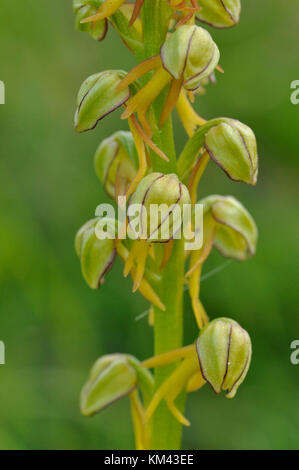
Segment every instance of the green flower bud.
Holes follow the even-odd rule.
[[[110,219],[105,220],[106,232],[110,238],[98,239],[96,232],[96,227],[101,218],[95,218],[84,224],[78,232],[75,239],[75,248],[81,262],[81,266],[82,274],[88,285],[94,289],[99,288],[104,281],[105,274],[111,269],[116,255],[115,240],[115,221]]]
[[[248,184],[255,185],[257,180],[258,168],[258,159],[256,138],[252,130],[247,126],[236,120],[231,119],[227,119],[227,121],[211,128],[207,133],[205,137],[205,147],[211,157],[225,172],[233,181],[241,181]]]
[[[108,195],[115,199],[120,195],[124,195],[128,188],[136,173],[138,165],[137,163],[138,159],[134,142],[132,135],[130,132],[119,131],[103,141],[99,146],[95,155],[95,166],[96,172],[100,180],[103,184]]]
[[[213,242],[214,246],[223,256],[241,261],[246,260],[247,256],[251,257],[255,254],[258,234],[256,225],[252,217],[242,204],[238,200],[231,196],[226,196],[212,195],[198,202],[204,205],[204,227],[208,216],[212,216],[213,221],[217,224]]]
[[[153,241],[168,241],[173,238],[180,228],[183,221],[183,206],[190,203],[190,196],[187,187],[180,182],[176,174],[164,174],[154,172],[143,178],[137,188],[130,201],[128,210],[129,226],[129,231],[134,221],[134,226],[138,226],[139,238],[146,239]],[[141,209],[138,214],[136,221],[134,207],[136,203]]]
[[[95,128],[99,120],[100,120],[125,103],[128,99],[130,95],[129,87],[120,91],[116,90],[119,84],[126,74],[124,71],[118,70],[111,70],[92,75],[83,82],[79,91],[77,99],[77,107],[75,115],[75,128],[77,132],[83,132]]]
[[[183,25],[168,37],[161,49],[161,58],[164,68],[176,79],[184,78],[184,87],[189,90],[194,90],[200,86],[202,80],[213,72],[218,63],[220,56],[218,48],[208,31],[200,27],[193,25]]]
[[[142,367],[139,361],[134,357],[130,355],[120,354],[111,354],[99,358],[95,363],[92,368],[87,382],[82,389],[80,401],[80,406],[82,414],[86,416],[91,416],[118,400],[130,394],[138,386],[142,394],[145,406],[150,402],[154,388],[154,381],[151,373]]]
[[[236,25],[239,21],[241,9],[241,5],[240,0],[198,0],[198,5],[203,9],[196,13],[196,18],[200,21],[210,25],[211,26],[217,28],[228,28]]]
[[[108,24],[107,19],[99,20],[94,23],[86,23],[82,24],[81,21],[86,18],[95,15],[97,11],[99,6],[103,3],[102,0],[73,0],[73,9],[76,15],[76,21],[75,23],[77,30],[84,32],[88,32],[93,39],[100,41],[104,39],[107,33],[108,29]]]
[[[102,356],[94,365],[91,371],[89,379],[83,388],[81,394],[80,405],[81,413],[86,416],[91,416],[99,412],[109,405],[132,392],[137,387],[137,374],[133,367],[129,364],[125,355],[117,354]]]
[[[250,365],[251,357],[251,341],[247,332],[235,321],[227,318],[220,318],[214,320],[205,327],[203,329],[196,343],[197,352],[201,371],[203,376],[217,394],[220,394],[222,390],[227,391],[226,398],[233,398],[235,395],[239,386],[244,380]]]

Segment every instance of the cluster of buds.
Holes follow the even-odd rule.
[[[255,135],[247,125],[230,118],[218,118],[207,121],[196,113],[192,105],[196,95],[201,94],[205,85],[210,82],[215,83],[215,71],[224,72],[219,64],[220,52],[210,33],[195,22],[201,22],[216,28],[227,28],[238,24],[241,10],[240,0],[165,0],[167,10],[166,31],[154,53],[146,54],[145,33],[144,0],[127,3],[123,0],[73,0],[73,6],[76,17],[76,27],[98,41],[105,39],[109,22],[120,35],[123,41],[140,61],[129,73],[123,70],[101,71],[90,76],[83,82],[78,93],[75,117],[75,130],[79,133],[94,129],[102,118],[122,107],[121,119],[128,121],[129,131],[119,131],[102,141],[96,151],[94,159],[96,173],[108,196],[118,203],[120,195],[125,201],[125,220],[122,227],[114,219],[97,217],[85,223],[76,235],[75,246],[84,279],[91,288],[96,289],[101,286],[116,257],[120,257],[124,264],[124,276],[132,275],[134,293],[137,289],[150,303],[150,323],[154,324],[154,307],[160,312],[166,309],[163,300],[164,293],[157,287],[172,253],[177,238],[189,239],[190,232],[196,238],[201,231],[203,243],[195,249],[185,248],[186,271],[180,282],[188,284],[193,311],[200,332],[195,344],[159,355],[141,363],[132,356],[121,354],[104,355],[95,363],[81,395],[81,410],[84,415],[91,416],[122,397],[130,397],[137,447],[141,449],[149,448],[151,436],[150,419],[161,401],[165,401],[170,411],[180,423],[188,426],[189,422],[174,403],[181,391],[192,392],[208,383],[217,394],[226,391],[227,398],[233,398],[247,373],[251,358],[251,342],[248,334],[236,321],[226,318],[210,320],[200,298],[200,282],[203,265],[214,248],[227,258],[243,262],[255,254],[257,239],[257,228],[253,219],[241,203],[231,196],[210,195],[197,202],[203,209],[203,224],[199,224],[196,214],[197,187],[209,161],[215,162],[231,180],[253,185],[257,183],[258,155]],[[168,171],[164,170],[171,157],[162,150],[159,138],[175,107],[189,139],[177,161]],[[147,369],[173,364],[173,371],[159,387],[155,386],[154,378]],[[192,207],[187,221],[183,215],[185,206]],[[159,168],[164,172],[156,171],[157,156],[164,160]],[[122,237],[124,227],[128,237]],[[186,234],[184,224],[188,227]]]

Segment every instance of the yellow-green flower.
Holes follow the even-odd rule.
[[[240,0],[198,0],[198,4],[200,8],[198,12],[196,12],[196,18],[200,21],[216,28],[228,28],[236,25],[239,21],[241,9],[241,4]]]
[[[193,25],[183,25],[177,29],[174,33],[171,33],[162,46],[160,55],[148,59],[137,66],[128,74],[117,89],[121,90],[127,87],[136,80],[152,70],[155,70],[155,74],[146,85],[139,90],[126,104],[126,109],[121,118],[127,118],[136,112],[145,129],[150,133],[150,127],[147,123],[146,117],[146,113],[149,107],[155,99],[167,85],[170,85],[169,90],[160,119],[160,124],[163,124],[175,106],[182,89],[193,91],[200,87],[202,80],[210,75],[217,66],[220,56],[218,48],[209,33],[201,27]]]
[[[98,239],[96,232],[96,226],[100,219],[101,218],[94,218],[83,225],[76,234],[75,243],[75,248],[81,264],[82,274],[90,288],[97,289],[104,283],[104,276],[111,270],[116,254],[116,250],[115,243],[116,233],[115,221],[108,218],[105,224],[107,228],[107,232],[110,233],[110,238]]]
[[[235,321],[227,318],[219,318],[208,324],[202,331],[196,343],[196,347],[202,375],[211,386],[216,393],[220,394],[222,390],[226,391],[226,398],[234,398],[238,388],[244,380],[250,365],[252,351],[250,338],[247,332]]]
[[[151,373],[142,367],[137,359],[130,355],[122,354],[113,354],[100,357],[92,367],[88,380],[81,391],[80,402],[81,413],[85,416],[92,416],[123,397],[129,396],[130,399],[137,449],[143,450],[148,448],[150,436],[150,427],[145,425],[144,415],[145,415],[144,407],[148,405],[153,392],[154,382]],[[142,401],[139,393],[139,389],[142,396]]]
[[[95,166],[96,172],[100,180],[103,184],[108,195],[117,200],[118,196],[122,196],[125,195],[136,174],[138,165],[138,158],[134,141],[132,134],[130,132],[118,131],[108,138],[103,140],[96,151],[95,158]]]

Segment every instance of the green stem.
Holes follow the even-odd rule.
[[[156,307],[154,311],[154,347],[155,355],[181,347],[183,340],[183,300],[184,258],[184,240],[177,240],[174,245],[172,256],[164,269],[162,279],[158,291],[163,302],[167,310],[163,312]],[[153,420],[153,430],[152,449],[180,450],[181,442],[182,426],[173,416],[169,410],[165,402],[162,402],[154,413]],[[172,372],[176,365],[169,365],[171,366],[160,367],[155,370],[155,385],[157,389]],[[183,395],[178,398],[176,404],[182,412],[184,408],[185,396]]]
[[[163,271],[162,278],[157,289],[161,299],[166,308],[164,312],[155,307],[154,311],[154,354],[160,354],[181,347],[183,340],[183,305],[184,273],[184,240],[175,240],[171,257]],[[145,58],[158,54],[161,46],[166,37],[169,21],[170,8],[165,0],[145,0],[143,9],[144,21],[144,28]],[[165,162],[155,154],[151,152],[151,159],[153,170],[165,173],[177,173],[176,157],[171,117],[168,119],[162,129],[158,125],[161,112],[167,90],[155,101],[150,111],[153,130],[153,140],[169,158],[169,163]],[[153,418],[153,435],[151,449],[180,449],[181,443],[182,426],[173,416],[163,401],[155,412]],[[155,369],[155,385],[157,389],[171,373],[176,365],[165,366]],[[162,260],[164,244],[155,246],[158,253],[158,263]],[[183,411],[185,399],[184,393],[178,399],[176,405]]]

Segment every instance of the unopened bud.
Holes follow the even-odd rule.
[[[206,218],[212,216],[212,220],[216,223],[216,228],[214,235],[213,243],[215,247],[223,256],[241,261],[244,261],[248,256],[251,257],[255,254],[258,235],[257,227],[251,215],[246,209],[238,200],[231,196],[226,196],[212,195],[198,202],[204,205],[204,227]]]
[[[184,78],[183,86],[189,90],[194,90],[200,86],[202,80],[213,72],[219,61],[220,55],[217,45],[213,40],[209,32],[199,26],[183,25],[168,37],[161,49],[161,57],[164,68],[176,79]]]
[[[78,232],[75,239],[75,245],[76,251],[80,259],[82,274],[88,285],[94,289],[99,288],[104,281],[105,274],[111,269],[116,255],[115,242],[115,220],[107,220],[104,224],[108,232],[109,238],[98,238],[96,231],[96,227],[100,219],[101,218],[95,218],[85,224]]]
[[[198,5],[203,8],[195,14],[198,20],[216,28],[228,28],[236,25],[239,21],[241,9],[241,5],[240,0],[198,0]]]
[[[93,39],[100,41],[104,39],[107,33],[108,28],[108,24],[107,19],[102,19],[95,22],[87,23],[81,23],[81,21],[87,18],[96,14],[98,8],[102,2],[101,0],[73,0],[73,9],[76,16],[76,21],[75,23],[77,30],[84,32],[88,32]]]
[[[92,75],[83,82],[79,91],[77,99],[77,107],[75,115],[75,128],[77,132],[83,132],[95,128],[99,120],[100,120],[118,108],[126,102],[130,95],[129,87],[119,91],[117,88],[126,73],[120,70],[111,70]]]
[[[190,203],[190,199],[189,192],[186,186],[180,182],[176,174],[152,173],[142,179],[131,199],[128,210],[129,224],[129,230],[134,220],[134,226],[138,225],[139,229],[139,237],[153,241],[167,241],[174,237],[177,231],[180,230],[183,219],[183,206]],[[137,222],[132,209],[136,203],[140,208],[137,218]]]
[[[196,344],[197,352],[201,370],[203,376],[217,394],[220,394],[222,390],[227,392],[225,397],[230,398],[234,397],[240,384],[244,381],[246,375],[249,368],[251,357],[251,341],[247,332],[235,321],[227,318],[220,318],[214,320],[205,327],[201,332]]]
[[[91,371],[90,376],[88,381],[82,389],[80,403],[81,413],[86,416],[92,416],[111,404],[116,401],[132,392],[137,387],[137,375],[135,370],[129,363],[125,355],[119,354],[114,354],[101,357],[94,365]]]
[[[256,138],[252,130],[247,126],[236,120],[231,119],[227,119],[227,121],[211,128],[207,133],[205,137],[205,147],[211,157],[225,172],[233,181],[240,181],[248,184],[255,185],[257,181],[258,167],[258,159]]]
[[[137,171],[137,157],[136,150],[133,138],[131,132],[118,131],[110,137],[104,140],[99,146],[95,155],[95,166],[96,172],[100,180],[103,184],[108,195],[115,199],[119,196],[125,194]]]

